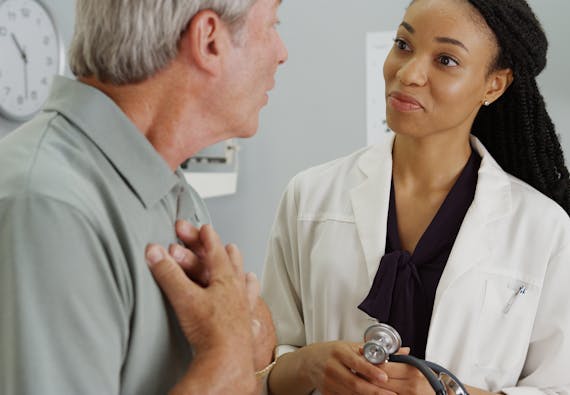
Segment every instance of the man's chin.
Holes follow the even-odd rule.
[[[258,130],[257,131],[257,127],[255,130],[244,133],[241,135],[237,137],[241,138],[250,138],[256,135]]]
[[[241,133],[240,133],[235,137],[242,138],[248,138],[252,137],[257,134],[259,127],[259,122],[256,122],[255,125],[252,125],[243,129]]]

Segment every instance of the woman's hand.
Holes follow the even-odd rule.
[[[299,357],[303,358],[305,371],[311,384],[324,395],[337,394],[382,395],[391,395],[395,393],[386,388],[387,375],[383,370],[367,362],[360,353],[361,344],[339,341],[334,342],[316,343],[299,350]]]
[[[379,366],[388,376],[387,382],[379,385],[384,389],[400,395],[414,395],[433,394],[433,390],[427,380],[419,370],[412,366],[407,364],[392,362],[383,364]],[[489,392],[475,387],[465,386],[470,395],[497,395],[497,393]],[[401,349],[399,353],[409,353],[409,348],[406,352]],[[454,392],[448,388],[449,394]]]
[[[418,369],[408,364],[393,362],[388,362],[378,366],[387,374],[388,380],[380,385],[384,389],[399,395],[416,395],[433,394],[434,391],[426,378]]]

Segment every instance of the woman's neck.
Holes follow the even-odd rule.
[[[395,182],[402,186],[427,192],[434,191],[450,190],[466,164],[471,154],[471,148],[468,136],[449,139],[448,136],[432,136],[420,138],[397,134],[393,145],[393,177]]]

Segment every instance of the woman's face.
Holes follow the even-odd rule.
[[[397,133],[417,137],[425,137],[436,134],[468,135],[477,112],[496,82],[493,74],[489,75],[489,67],[497,54],[498,48],[494,36],[482,18],[466,0],[416,0],[410,5],[397,32],[395,43],[384,64],[384,75],[386,87],[386,111],[388,126]]]

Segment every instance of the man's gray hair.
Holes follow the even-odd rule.
[[[73,73],[79,77],[96,77],[99,81],[117,84],[126,84],[140,82],[150,77],[168,64],[177,55],[179,39],[193,17],[201,10],[209,9],[217,13],[223,21],[229,25],[234,35],[238,35],[248,12],[257,0],[77,0],[75,30],[69,52],[70,66]]]

